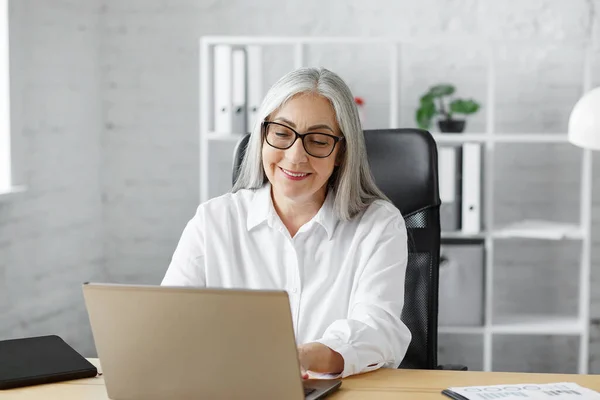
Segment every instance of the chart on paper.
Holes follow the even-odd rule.
[[[561,383],[543,384],[523,384],[511,385],[478,386],[460,387],[452,387],[442,392],[446,395],[454,399],[483,400],[548,400],[552,399],[569,400],[600,400],[600,395],[599,393],[574,383],[566,382]]]

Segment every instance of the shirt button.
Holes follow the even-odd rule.
[[[295,293],[293,294],[297,293],[297,288],[293,288],[292,291],[292,293]]]

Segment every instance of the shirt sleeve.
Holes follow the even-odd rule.
[[[186,225],[174,252],[166,273],[162,281],[161,285],[166,286],[191,286],[202,287],[206,286],[204,260],[204,237],[205,239],[201,205],[194,216]]]
[[[411,333],[401,319],[401,315],[404,302],[404,290],[408,253],[406,228],[402,216],[398,214],[384,227],[360,275],[351,297],[351,302],[347,319],[334,321],[317,341],[327,346],[342,355],[344,362],[344,368],[341,377],[367,372],[383,367],[397,368],[404,357],[411,339]]]

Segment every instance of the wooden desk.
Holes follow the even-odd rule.
[[[391,399],[399,400],[406,399],[426,400],[435,399],[450,399],[440,394],[443,389],[453,386],[488,385],[501,384],[532,383],[573,382],[600,392],[600,375],[521,374],[517,373],[494,373],[472,372],[405,370],[381,369],[377,371],[344,379],[341,389],[336,393],[328,398],[333,400],[376,399],[386,400]],[[0,391],[0,399],[5,400],[29,400],[33,399],[56,400],[84,399],[89,400],[107,400],[103,377],[96,377],[53,384],[36,386],[5,391]],[[89,359],[93,363],[99,368],[98,359]]]
[[[339,395],[332,396],[332,399],[357,399],[361,398],[368,399],[415,399],[420,400],[439,399],[450,399],[440,393],[443,389],[454,386],[468,386],[529,383],[575,382],[580,385],[600,392],[600,375],[541,374],[520,373],[439,371],[381,369],[372,373],[368,374],[349,377],[344,380]]]

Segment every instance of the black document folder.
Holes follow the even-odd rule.
[[[97,376],[97,368],[82,356],[57,335],[44,336],[0,341],[0,389],[7,389],[91,377]]]

